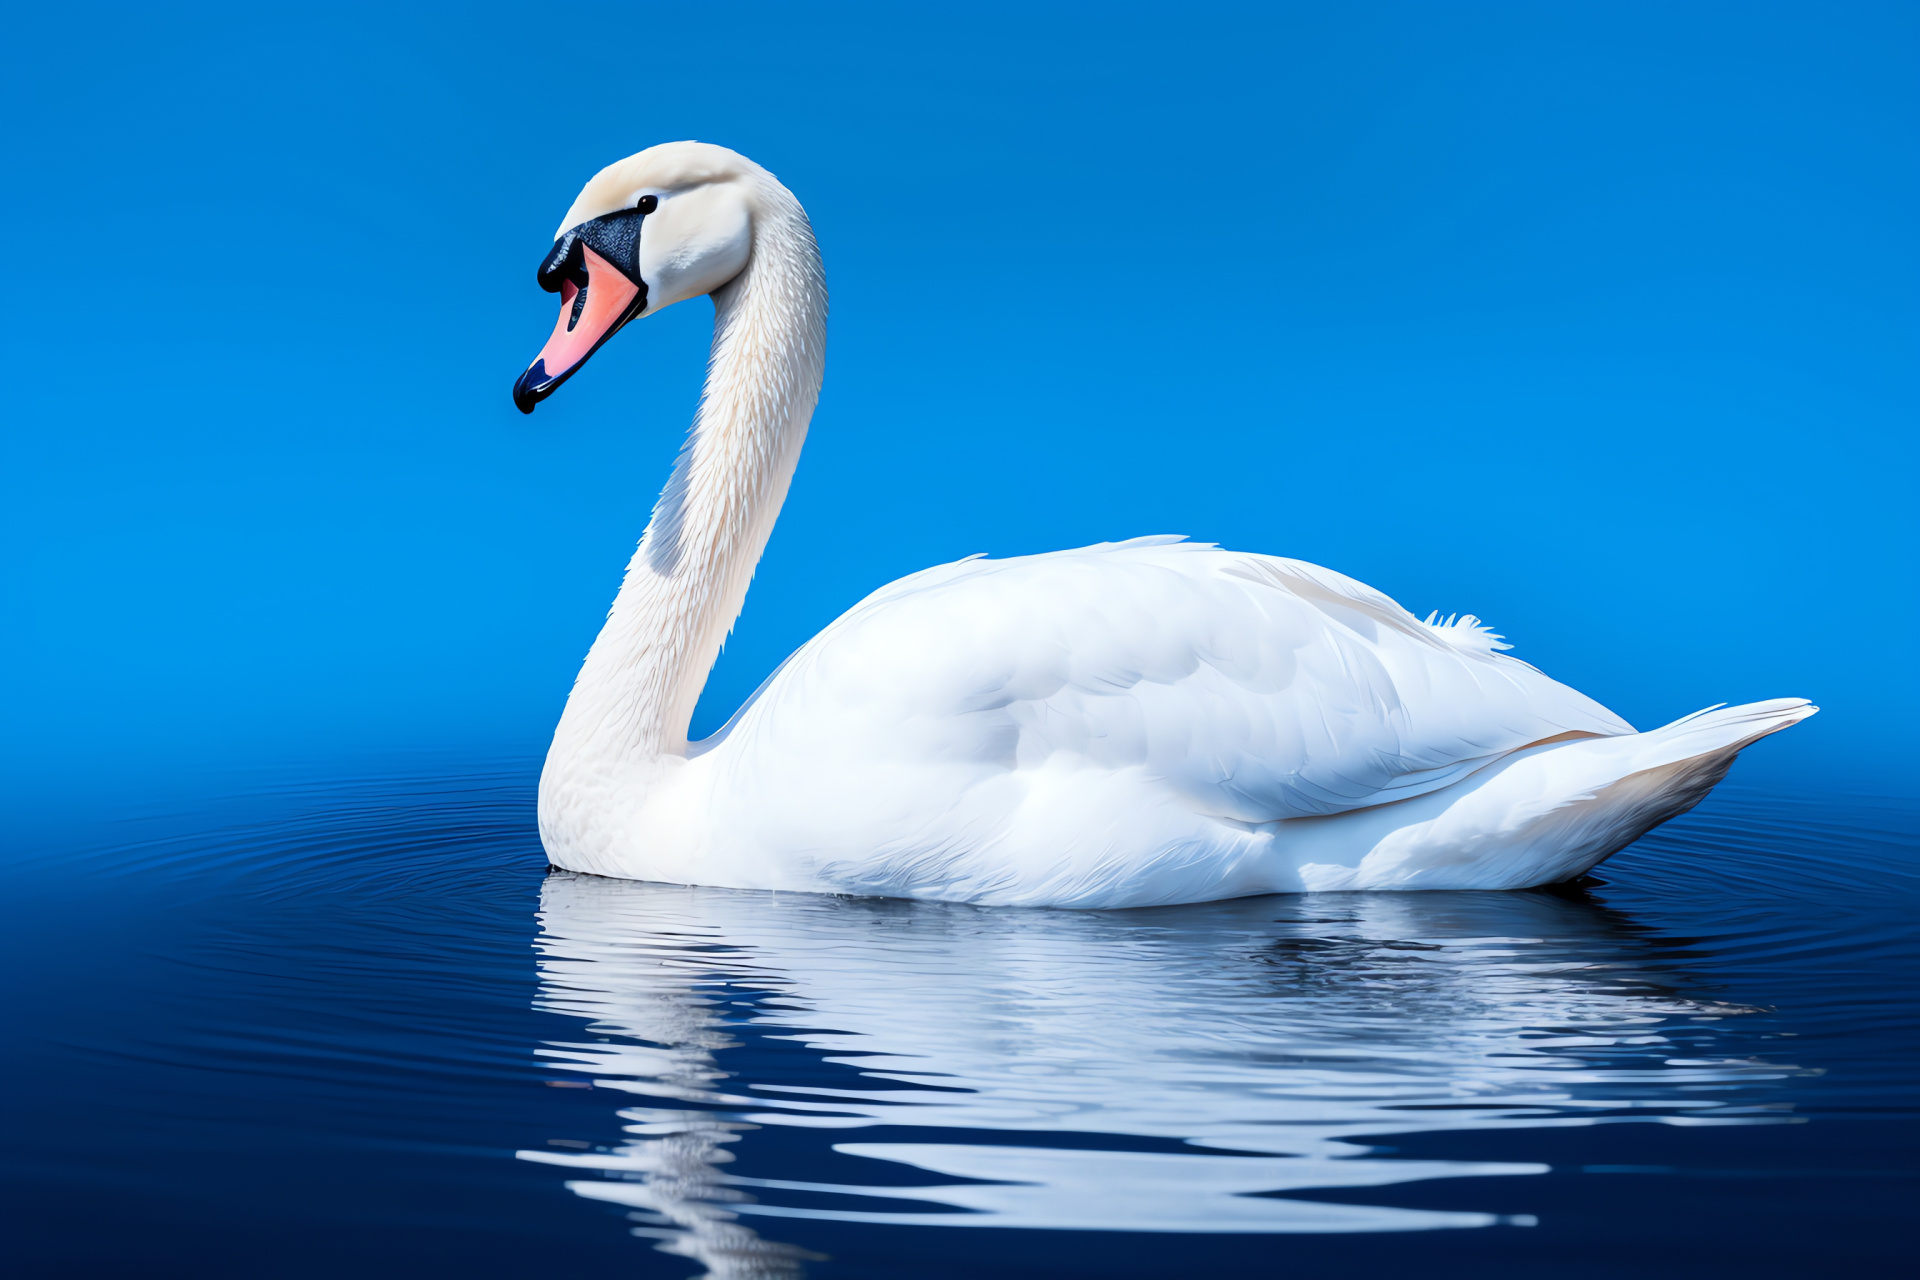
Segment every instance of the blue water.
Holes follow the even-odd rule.
[[[548,872],[533,830],[529,763],[261,782],[214,801],[18,836],[6,860],[3,1265],[16,1276],[518,1276],[549,1270],[739,1277],[1310,1275],[1788,1276],[1886,1273],[1905,1255],[1920,1197],[1920,811],[1912,805],[1733,788],[1601,867],[1601,881],[1550,892],[1277,896],[1187,908],[1076,914],[648,886]]]

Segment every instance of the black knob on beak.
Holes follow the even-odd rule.
[[[566,233],[557,241],[538,269],[537,282],[544,291],[556,293],[561,291],[565,283],[572,282],[577,289],[585,289],[589,282],[583,259],[583,245],[578,229]]]

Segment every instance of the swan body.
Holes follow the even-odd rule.
[[[1005,561],[977,558],[927,570],[875,591],[793,655],[717,735],[691,744],[684,735],[703,682],[740,607],[795,467],[824,371],[826,290],[811,230],[797,201],[767,171],[722,147],[676,142],[644,151],[597,174],[569,212],[540,280],[563,297],[560,323],[515,393],[528,412],[623,324],[685,298],[710,293],[717,309],[714,347],[701,411],[562,716],[540,783],[540,832],[552,863],[577,872],[679,883],[1089,908],[1168,904],[1283,891],[1524,887],[1570,879],[1704,797],[1743,747],[1814,712],[1801,698],[1710,710],[1647,733],[1519,660],[1474,618],[1422,622],[1381,593],[1323,567],[1157,536]]]

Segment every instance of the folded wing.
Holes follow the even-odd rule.
[[[1632,733],[1631,726],[1594,701],[1505,655],[1489,633],[1473,625],[1424,624],[1380,592],[1322,567],[1169,539],[1141,539],[1031,557],[961,561],[895,582],[856,606],[797,653],[735,722],[748,732],[739,764],[756,772],[754,760],[788,771],[879,780],[874,804],[896,822],[913,823],[918,798],[951,809],[953,793],[1027,773],[1080,768],[1127,775],[1180,796],[1195,812],[1240,824],[1339,813],[1420,795],[1449,785],[1518,749],[1555,738]]]

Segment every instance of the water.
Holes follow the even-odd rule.
[[[278,782],[218,802],[21,840],[7,861],[4,1266],[21,1276],[518,1276],[540,1269],[767,1278],[1232,1274],[1669,1276],[1882,1273],[1907,1251],[1920,1174],[1920,809],[1730,789],[1601,868],[1606,882],[1549,892],[1272,897],[1196,907],[1082,914],[676,888],[547,873],[532,830],[530,765]]]

